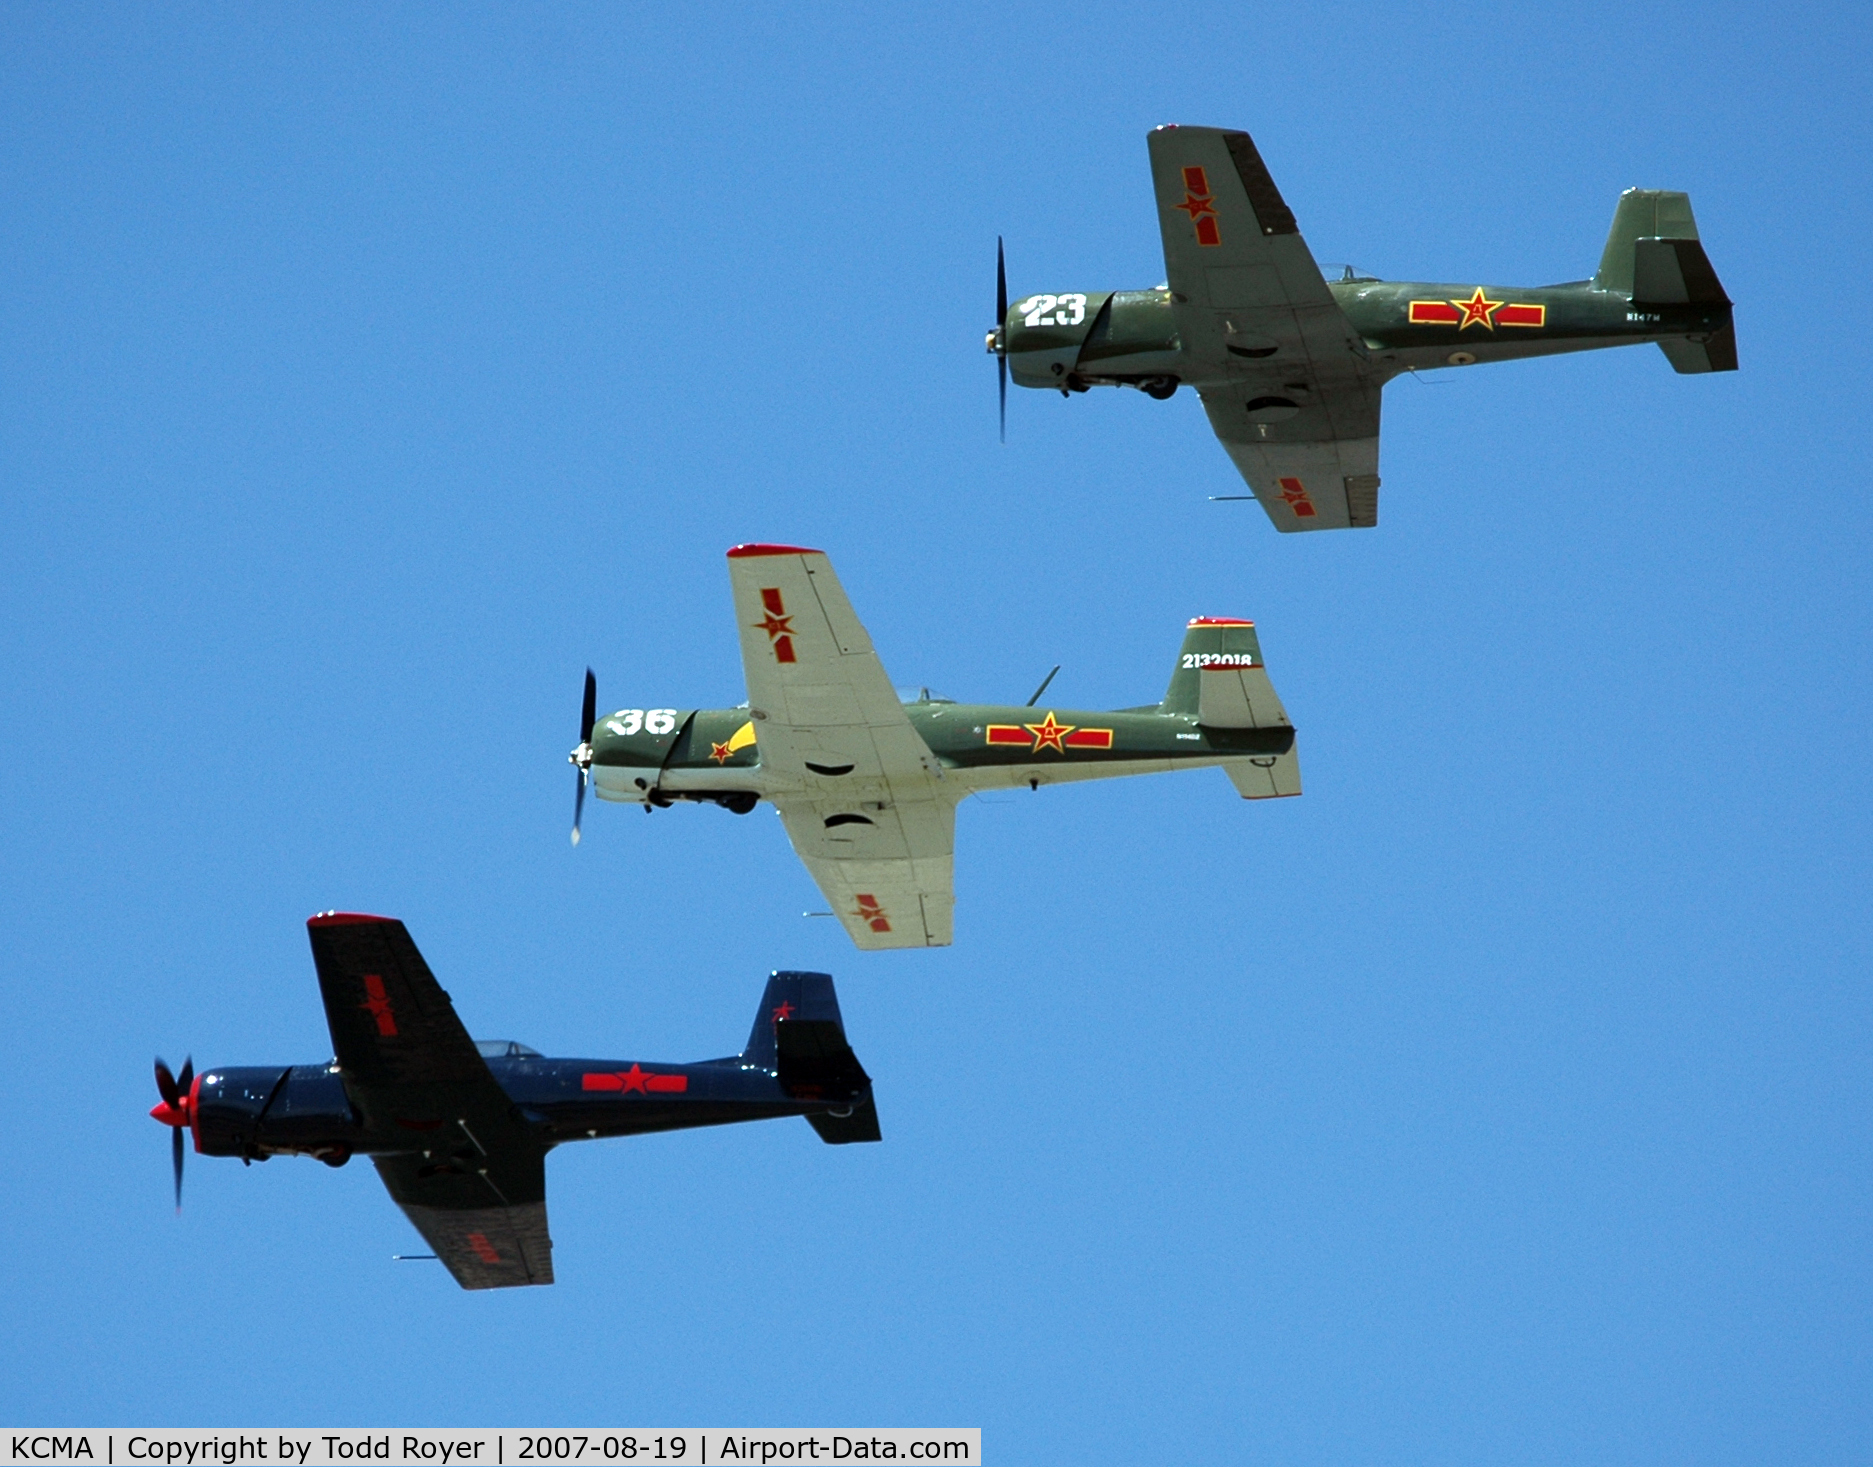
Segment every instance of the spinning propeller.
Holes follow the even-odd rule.
[[[579,744],[567,757],[577,770],[577,785],[575,803],[575,818],[571,833],[571,842],[575,847],[580,843],[582,815],[590,765],[593,757],[591,738],[595,722],[596,706],[596,682],[594,672],[588,667],[585,677]]]
[[[997,289],[995,326],[988,336],[988,350],[998,356],[1000,441],[1006,443],[1006,412],[1008,373],[1006,354],[1005,327],[1008,305],[1005,266],[1002,237],[998,236],[997,253]]]
[[[154,1075],[163,1102],[150,1110],[151,1117],[173,1128],[172,1152],[175,1190],[176,1210],[180,1214],[184,1159],[183,1129],[193,1126],[195,1098],[194,1076],[192,1057],[186,1060],[179,1076],[173,1075],[163,1060],[159,1058],[155,1061]]]

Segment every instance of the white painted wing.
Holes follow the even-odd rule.
[[[765,784],[798,853],[854,941],[863,948],[947,945],[951,940],[954,795],[944,783],[940,764],[914,729],[824,553],[797,547],[753,545],[729,551],[729,568],[749,696]]]
[[[954,802],[944,797],[853,810],[841,803],[795,799],[781,801],[779,810],[795,849],[855,944],[866,950],[950,945],[952,939]]]

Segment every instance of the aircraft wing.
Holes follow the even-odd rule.
[[[824,553],[797,547],[749,544],[729,551],[729,568],[752,719],[769,798],[776,804],[796,850],[856,943],[864,948],[948,945],[951,938],[954,795],[944,785],[942,767],[914,729]]]
[[[1284,200],[1247,133],[1200,127],[1161,127],[1147,135],[1167,271],[1184,350],[1193,361],[1213,429],[1279,531],[1371,526],[1377,519],[1379,402],[1382,378],[1369,367],[1366,349],[1334,299]]]
[[[553,1282],[545,1203],[544,1149],[501,1089],[400,920],[336,912],[311,919],[308,928],[335,1054],[348,1098],[372,1130],[409,1136],[409,1150],[372,1158],[389,1192],[461,1285],[473,1289]]]
[[[952,941],[954,800],[941,796],[851,809],[848,802],[781,798],[777,803],[792,845],[856,945],[865,950],[949,945]]]

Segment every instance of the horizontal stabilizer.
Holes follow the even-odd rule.
[[[1298,755],[1291,747],[1286,753],[1270,756],[1257,755],[1231,761],[1224,766],[1229,778],[1244,799],[1260,799],[1299,796],[1302,792]]]
[[[1200,669],[1198,723],[1206,727],[1222,729],[1262,729],[1291,727],[1290,722],[1263,665],[1241,666],[1212,664]]]
[[[1703,341],[1682,337],[1660,340],[1658,344],[1676,371],[1682,374],[1692,374],[1737,370],[1739,365],[1734,324],[1727,323]]]
[[[823,1112],[807,1115],[808,1122],[826,1143],[836,1145],[860,1142],[879,1142],[882,1138],[878,1115],[874,1102],[869,1099],[845,1112]]]

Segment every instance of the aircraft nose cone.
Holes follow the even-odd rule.
[[[189,1121],[185,1111],[179,1111],[165,1100],[153,1107],[149,1113],[152,1118],[165,1125],[178,1129],[188,1125]]]

